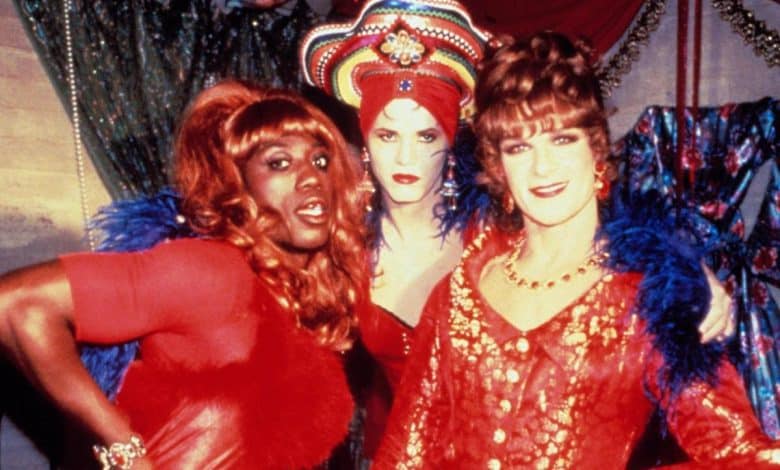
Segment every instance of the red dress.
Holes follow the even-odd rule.
[[[398,317],[382,307],[371,303],[367,308],[359,309],[358,314],[359,328],[361,340],[376,366],[369,371],[370,376],[363,397],[363,405],[366,412],[363,437],[363,452],[368,458],[372,458],[376,451],[382,438],[395,392],[406,363],[406,358],[409,352],[414,331],[413,327],[405,323]]]
[[[240,250],[224,242],[184,239],[162,244],[146,252],[68,255],[62,258],[73,292],[77,341],[93,343],[115,343],[140,338],[139,358],[131,364],[116,399],[117,406],[128,416],[132,428],[142,435],[155,468],[185,469],[308,468],[323,462],[346,433],[353,405],[340,360],[335,353],[319,347],[311,334],[295,326],[289,314],[281,308],[249,266]]]
[[[415,327],[406,323],[396,314],[376,304],[371,304],[358,310],[360,336],[362,341],[377,367],[373,368],[363,395],[363,403],[366,413],[363,437],[363,452],[370,460],[374,456],[384,433],[394,396],[406,364],[406,360],[415,336]],[[482,225],[478,219],[474,219],[463,231],[461,235],[466,243],[474,239]]]
[[[671,431],[691,458],[699,462],[715,459],[755,459],[756,450],[772,446],[755,419],[736,370],[725,361],[719,369],[718,386],[696,381],[672,399],[662,395],[656,378],[664,359],[653,347],[641,318],[631,310],[641,276],[634,273],[608,274],[550,321],[530,331],[520,331],[489,307],[477,290],[478,280],[485,264],[508,248],[489,232],[477,238],[465,251],[463,259],[453,273],[436,287],[425,309],[409,361],[374,468],[461,468],[468,469],[547,468],[588,469],[623,468],[654,409],[653,399],[662,404]]]

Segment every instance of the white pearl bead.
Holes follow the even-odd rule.
[[[90,213],[84,165],[84,154],[82,144],[81,122],[78,110],[78,102],[75,69],[75,64],[71,25],[71,0],[63,0],[63,9],[65,28],[66,50],[66,73],[67,77],[72,125],[77,174],[79,186],[82,217],[89,247],[92,252],[95,248],[95,242],[94,235],[90,229],[88,224]]]

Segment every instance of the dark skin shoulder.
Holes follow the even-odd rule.
[[[126,419],[104,395],[82,364],[79,356],[73,328],[74,309],[70,284],[60,260],[55,260],[12,271],[0,276],[0,347],[3,353],[27,378],[33,385],[43,391],[62,410],[92,431],[102,445],[127,441],[133,433]],[[143,459],[135,462],[133,468],[144,469],[152,468],[149,462]]]

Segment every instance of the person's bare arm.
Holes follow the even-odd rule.
[[[70,286],[59,260],[13,271],[0,277],[0,346],[3,352],[24,374],[32,384],[42,390],[56,405],[90,429],[103,444],[128,441],[132,433],[126,418],[109,401],[82,365],[77,349],[73,328],[74,308]]]

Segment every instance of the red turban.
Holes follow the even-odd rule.
[[[376,74],[366,76],[360,80],[359,86],[362,92],[362,97],[359,112],[360,127],[365,137],[378,115],[391,100],[399,98],[410,98],[422,106],[432,114],[444,131],[450,144],[453,144],[459,118],[461,94],[458,88],[441,79],[418,74],[410,71],[390,74]]]

